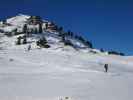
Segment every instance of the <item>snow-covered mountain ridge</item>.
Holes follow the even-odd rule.
[[[61,38],[64,38],[66,42],[66,39],[69,46],[72,45],[77,49],[87,49],[87,45],[86,45],[80,40],[73,37],[69,35],[68,35],[64,37],[59,36],[63,34],[68,34],[62,31],[64,30],[62,29],[52,22],[45,21],[40,18],[41,17],[36,16],[32,16],[22,15],[22,14],[8,19],[5,21],[1,22],[0,27],[1,34],[5,35],[5,34],[9,36],[9,35],[11,36],[7,39],[7,37],[5,37],[7,41],[8,39],[11,40],[12,40],[13,37],[16,42],[19,35],[21,36],[26,35],[27,35],[27,34],[31,36],[27,36],[28,42],[31,42],[28,44],[31,44],[39,39],[45,37],[47,40],[50,45],[51,43],[51,47],[56,45],[57,46],[61,47],[63,43],[60,41],[64,40]],[[41,34],[40,31],[40,26],[39,26],[41,23]],[[26,30],[24,30],[24,28],[26,25]],[[68,43],[68,41],[70,42],[72,43]],[[70,34],[72,33],[70,32],[69,32]],[[10,41],[8,42],[12,43]],[[11,37],[12,35],[12,39]],[[16,36],[16,40],[15,38]],[[25,31],[27,32],[24,32]],[[53,44],[55,45],[52,45]]]
[[[96,49],[91,49],[93,48],[93,44],[89,41],[84,39],[82,36],[78,36],[78,35],[70,31],[66,32],[63,29],[63,27],[57,25],[56,23],[44,20],[39,16],[32,16],[20,14],[18,15],[2,21],[0,23],[0,32],[9,36],[17,36],[16,39],[20,36],[19,35],[20,33],[22,37],[24,35],[28,35],[32,36],[29,38],[36,38],[36,42],[38,40],[36,37],[40,38],[39,39],[45,37],[48,42],[51,42],[55,44],[53,45],[57,45],[58,44],[59,47],[62,46],[62,45],[59,46],[59,44],[67,44],[65,45],[70,46],[77,50],[79,50],[94,53],[108,54],[123,55],[124,55],[123,53],[119,53],[114,51],[108,51],[110,52],[105,51],[102,49],[100,50]],[[30,39],[29,42],[31,42]],[[63,42],[65,43],[62,43]]]
[[[102,52],[99,50],[91,48],[91,44],[87,44],[80,38],[75,38],[71,32],[64,36],[62,33],[62,29],[57,28],[54,24],[50,24],[49,21],[42,20],[38,17],[31,16],[23,15],[18,15],[18,16],[10,18],[5,21],[1,22],[0,27],[0,80],[0,100],[132,100],[133,98],[132,91],[133,93],[133,56],[126,56],[110,55],[106,52]],[[104,67],[105,63],[109,65],[108,71],[106,74]],[[40,23],[42,27],[40,30]]]

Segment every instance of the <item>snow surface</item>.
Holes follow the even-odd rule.
[[[0,50],[0,99],[3,100],[62,100],[61,98],[69,97],[69,100],[132,100],[133,96],[132,94],[133,90],[133,64],[129,57],[111,56],[96,54],[86,53],[70,49],[70,51],[55,49],[57,50],[49,49],[41,49],[37,48],[30,51],[26,51],[26,47],[22,46],[20,47],[13,47],[10,49]],[[105,74],[103,66],[105,63],[109,63],[109,72]]]
[[[96,53],[88,52],[94,49],[85,49],[77,50],[69,46],[65,46],[60,42],[60,38],[53,33],[46,32],[42,35],[38,34],[34,34],[32,37],[28,38],[28,44],[24,45],[15,45],[15,41],[18,36],[8,37],[4,36],[3,33],[0,33],[0,100],[133,100],[133,56],[127,56],[121,57],[123,56],[108,55],[100,52],[95,49],[93,50],[100,53]],[[43,49],[36,46],[35,42],[45,34],[49,44],[50,44],[51,48],[47,49],[43,48]],[[104,73],[104,67],[103,67],[105,63],[109,64],[109,69],[108,73]],[[32,47],[30,51],[27,50],[29,44]],[[74,40],[76,44],[81,44]]]
[[[30,16],[21,14],[18,14],[20,15],[7,19],[7,23],[9,23],[15,26],[17,26],[20,25],[18,26],[24,25],[28,18],[30,18]]]

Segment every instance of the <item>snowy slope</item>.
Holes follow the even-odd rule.
[[[16,28],[18,32],[21,32],[23,29],[24,24],[26,24],[28,20],[30,17],[31,16],[20,14],[14,17],[12,17],[6,20],[7,26],[6,24],[0,25],[0,30],[4,31],[3,35],[5,33],[9,33],[15,30]],[[56,32],[54,32],[50,30],[45,30],[44,29],[43,34],[39,35],[41,34],[35,35],[40,38],[41,37],[46,36],[49,42],[50,41],[54,43],[57,44],[57,42],[61,41],[61,39],[58,35],[59,33],[55,31]],[[67,38],[70,40],[75,47],[82,48],[86,48],[86,46],[80,41],[73,38],[69,38],[71,37]],[[35,25],[27,25],[31,28],[36,28],[39,26]],[[50,21],[43,20],[44,23],[42,24],[45,24],[45,22],[49,22]],[[37,38],[36,40],[38,40]]]
[[[101,53],[99,50],[87,48],[81,49],[76,49],[70,46],[64,46],[64,44],[60,42],[60,37],[56,36],[56,32],[47,31],[42,34],[32,34],[32,36],[28,38],[28,44],[24,45],[15,45],[15,40],[16,42],[17,37],[23,35],[23,34],[15,36],[9,37],[6,36],[2,33],[0,33],[0,100],[132,100],[133,98],[132,91],[133,93],[133,57],[119,56],[112,55],[108,55],[105,53]],[[44,34],[48,42],[52,48],[45,49],[47,48],[40,48],[36,45],[36,41],[40,38],[44,36]],[[7,21],[17,27],[25,21],[25,15],[20,15],[24,17],[20,22],[20,18],[15,17]],[[107,62],[109,65],[109,69],[108,73],[104,73],[104,66]],[[78,41],[71,39],[75,44],[79,44],[82,48],[82,44]],[[30,44],[32,49],[29,51],[27,49]],[[89,51],[95,51],[100,53],[93,53]],[[15,22],[16,18],[19,21]]]
[[[30,16],[21,14],[17,15],[17,16],[7,19],[7,23],[9,23],[15,26],[21,26],[26,23],[27,19],[31,17]]]
[[[132,100],[133,96],[132,97],[133,87],[133,66],[132,68],[133,63],[123,57],[124,58],[113,56],[104,56],[84,53],[72,51],[71,52],[54,50],[41,49],[37,49],[29,51],[25,51],[21,49],[13,49],[11,50],[1,50],[0,53],[0,98],[3,100],[13,100],[17,98],[17,100],[59,100],[60,97],[64,97],[68,96],[74,100]],[[103,66],[104,63],[109,63],[109,72],[105,74]]]

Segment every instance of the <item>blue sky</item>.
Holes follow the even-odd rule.
[[[51,21],[53,21],[62,26],[66,29],[64,30],[70,30],[78,34],[82,35],[93,43],[95,48],[103,48],[106,50],[114,50],[126,53],[128,55],[133,55],[133,44],[132,46],[133,40],[133,1],[131,0],[1,0],[0,3],[0,19],[4,19],[17,14],[20,13],[31,15],[38,15],[42,17]]]

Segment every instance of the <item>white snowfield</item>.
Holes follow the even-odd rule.
[[[26,23],[24,22],[26,22],[29,17],[30,19],[30,16],[21,14],[18,14],[20,15],[7,19],[7,23],[9,23],[15,26],[20,26],[24,24]]]
[[[0,36],[0,76],[0,100],[133,100],[133,57],[109,55],[102,53],[96,53],[96,54],[89,52],[89,49],[82,50],[76,50],[71,47],[65,47],[63,44],[59,43],[59,38],[54,35],[47,35],[47,39],[51,46],[51,48],[47,49],[43,48],[43,50],[35,45],[36,38],[39,38],[35,35],[33,38],[28,38],[28,41],[31,42],[31,49],[29,52],[27,49],[29,44],[25,45],[15,45],[15,43],[17,36],[9,37],[4,36]],[[104,64],[109,64],[109,68],[108,73],[104,72]]]

